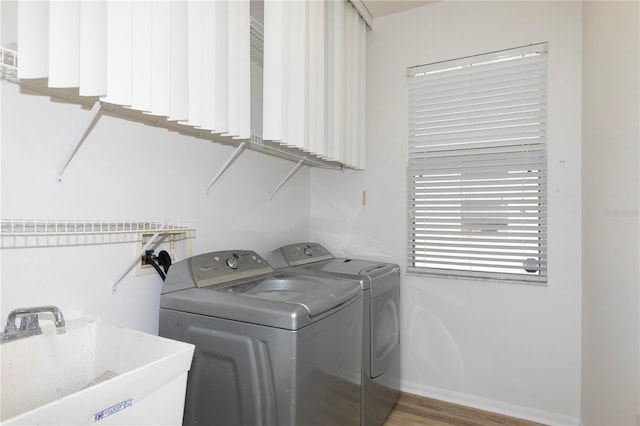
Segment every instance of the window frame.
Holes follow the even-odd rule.
[[[547,100],[546,91],[548,42],[407,68],[409,126],[408,139],[407,188],[407,274],[412,275],[505,281],[543,285],[547,283],[548,212],[547,147],[546,142]],[[536,70],[533,76],[522,77],[522,98],[525,92],[536,93],[537,101],[528,101],[528,113],[512,108],[496,108],[490,113],[465,107],[465,97],[470,97],[470,106],[481,82],[487,83],[482,89],[501,91],[499,82],[514,78],[510,71],[529,68],[530,63]],[[485,166],[495,163],[504,165],[506,171],[478,179]],[[459,100],[455,116],[437,109],[457,96]],[[475,198],[475,207],[465,207],[464,202]],[[437,197],[450,200],[449,204],[438,204]],[[429,106],[417,107],[418,102],[426,99]],[[480,158],[489,159],[484,166],[480,165]],[[440,175],[434,171],[437,166],[444,170]],[[459,181],[459,189],[453,191],[454,183]],[[509,111],[509,116],[494,111]],[[475,74],[477,82],[469,84]],[[423,112],[432,109],[436,112]]]

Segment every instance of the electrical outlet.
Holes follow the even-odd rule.
[[[171,258],[172,264],[178,261],[182,260],[191,256],[191,241],[193,237],[192,232],[183,230],[168,230],[161,233],[147,250],[152,251],[156,257],[160,251],[164,250],[168,252]],[[155,274],[157,273],[151,265],[144,263],[144,253],[137,263],[134,272],[134,276],[149,274]],[[148,243],[154,234],[153,232],[140,234],[136,242],[136,254],[139,254],[144,246]]]

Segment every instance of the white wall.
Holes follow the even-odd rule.
[[[640,390],[638,381],[640,366],[639,340],[640,254],[639,224],[640,220],[640,29],[640,2],[584,2],[583,48],[583,281],[583,365],[582,418],[584,425],[635,425],[639,407]]]
[[[265,257],[269,250],[291,241],[306,240],[309,234],[309,170],[303,167],[269,202],[269,194],[296,164],[250,151],[244,152],[205,196],[205,187],[234,150],[230,147],[109,116],[101,117],[70,164],[61,183],[56,182],[56,170],[90,112],[77,105],[52,101],[47,97],[19,93],[19,86],[2,81],[1,184],[1,214],[3,218],[117,220],[179,219],[196,220],[196,237],[193,241],[193,254],[226,249],[252,249]],[[87,313],[97,314],[107,321],[150,332],[156,332],[161,279],[155,275],[135,276],[131,273],[120,283],[118,293],[111,296],[111,284],[136,254],[134,243],[69,247],[17,249],[1,249],[1,289],[0,318],[5,318],[12,308],[44,304],[58,305],[69,319]]]
[[[403,388],[407,391],[557,424],[576,424],[580,415],[581,315],[581,185],[580,180],[581,144],[581,4],[577,2],[455,2],[435,3],[376,20],[367,42],[367,171],[333,174],[320,170],[311,171],[311,237],[337,252],[395,262],[406,268],[406,190],[407,120],[406,67],[545,41],[549,41],[548,126],[549,198],[549,281],[545,287],[410,276],[403,276]],[[367,206],[362,206],[361,190],[367,190]]]

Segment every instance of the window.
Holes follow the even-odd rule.
[[[547,42],[524,47],[416,67],[408,68],[409,122],[408,194],[409,221],[408,226],[408,272],[413,273],[536,282],[547,282],[547,171],[546,148],[546,98]]]

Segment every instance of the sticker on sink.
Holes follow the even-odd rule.
[[[127,400],[123,401],[103,410],[99,412],[94,415],[94,423],[101,420],[126,408],[131,407],[133,403],[132,398]]]

